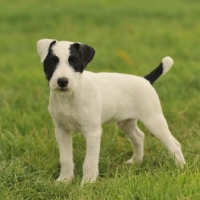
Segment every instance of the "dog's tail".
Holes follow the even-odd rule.
[[[174,63],[172,58],[168,56],[166,58],[165,56],[162,60],[162,61],[157,68],[156,68],[151,72],[147,75],[143,77],[146,79],[152,84],[161,76],[167,73],[173,64]]]

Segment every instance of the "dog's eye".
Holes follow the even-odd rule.
[[[78,60],[74,60],[72,61],[73,65],[77,65],[79,63]]]
[[[49,63],[49,64],[54,65],[56,64],[54,60],[51,60]]]
[[[51,56],[53,57],[49,57],[47,63],[48,61],[48,65],[53,66],[57,65],[59,61],[57,57],[55,56]]]
[[[80,62],[77,60],[73,60],[69,62],[71,63],[70,64],[74,66],[78,64]]]
[[[48,61],[49,65],[53,66],[57,65],[58,61],[59,60],[55,58],[51,58],[50,60],[49,58],[49,63]]]

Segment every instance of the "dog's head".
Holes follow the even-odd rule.
[[[93,48],[87,45],[83,44],[65,41],[57,41],[53,39],[42,39],[37,42],[37,49],[40,56],[44,66],[44,72],[49,83],[49,86],[51,90],[66,94],[71,93],[75,90],[79,83],[80,78],[83,71],[89,62],[93,59],[95,52]]]

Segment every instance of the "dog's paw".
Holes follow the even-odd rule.
[[[83,176],[82,180],[81,185],[89,183],[94,183],[96,180],[98,176],[98,168],[88,168],[84,167],[83,172]]]
[[[90,184],[95,182],[97,178],[97,176],[95,177],[90,177],[92,178],[89,177],[83,178],[81,182],[81,186],[83,186],[85,184]]]
[[[131,158],[124,163],[128,164],[134,164],[134,158],[133,157]]]
[[[185,163],[186,165],[186,162],[184,158],[183,158],[180,160],[175,159],[175,165],[182,168],[183,170]]]
[[[60,174],[58,178],[57,177],[56,182],[71,182],[73,179],[73,175],[71,174]]]
[[[134,164],[135,163],[140,165],[143,161],[143,157],[139,157],[137,158],[134,156],[133,155],[130,159],[125,162],[125,163],[130,164]]]
[[[98,176],[98,170],[94,171],[94,172],[83,176],[82,180],[81,185],[89,183],[94,183],[96,180]]]

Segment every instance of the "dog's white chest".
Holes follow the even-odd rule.
[[[81,127],[80,123],[77,120],[73,115],[73,114],[70,113],[69,110],[63,109],[63,111],[58,111],[60,110],[56,111],[51,111],[51,109],[49,110],[52,118],[55,123],[56,121],[56,124],[60,124],[65,126],[69,131],[80,131]]]
[[[81,130],[81,126],[79,120],[78,122],[78,118],[76,110],[70,103],[59,101],[55,101],[55,99],[50,99],[49,105],[48,109],[51,116],[54,122],[54,123],[58,124],[63,125],[70,131],[79,131]]]

